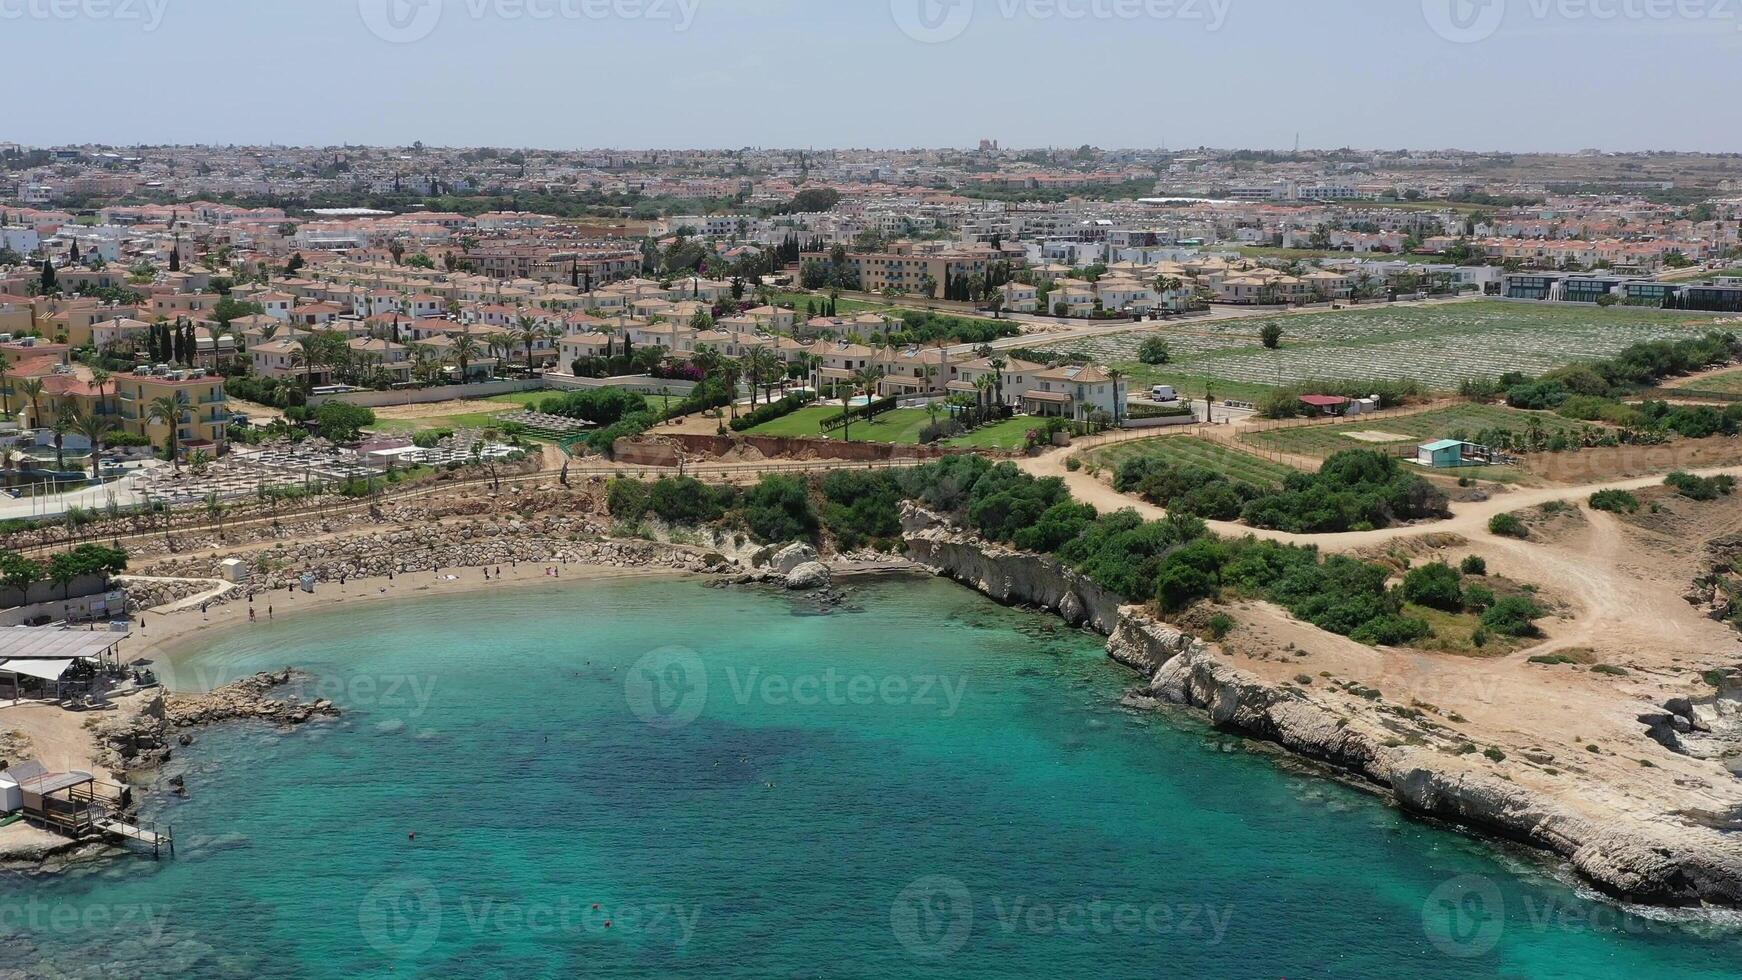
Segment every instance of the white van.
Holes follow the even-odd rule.
[[[1178,395],[1174,387],[1165,385],[1157,385],[1152,387],[1150,394],[1152,400],[1157,402],[1168,403],[1179,401]]]

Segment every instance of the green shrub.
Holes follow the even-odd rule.
[[[1236,625],[1235,621],[1228,615],[1218,613],[1211,617],[1207,625],[1207,630],[1212,640],[1220,641],[1232,632]],[[1309,676],[1303,683],[1310,684],[1311,680]]]
[[[1427,607],[1449,612],[1460,612],[1464,606],[1464,592],[1459,571],[1442,562],[1436,562],[1413,569],[1406,574],[1402,587],[1405,600]]]
[[[1297,533],[1326,533],[1391,526],[1394,522],[1448,516],[1447,496],[1419,476],[1404,471],[1397,459],[1369,450],[1345,450],[1328,458],[1317,475],[1295,474],[1286,478],[1282,493],[1259,496],[1247,503],[1240,517],[1251,525]]]
[[[1733,493],[1735,486],[1735,479],[1727,474],[1711,478],[1700,477],[1684,472],[1679,471],[1669,475],[1665,480],[1665,484],[1677,490],[1680,495],[1696,501],[1710,501]]]
[[[745,494],[743,507],[745,521],[751,532],[764,543],[777,543],[800,539],[814,538],[820,524],[811,503],[806,482],[798,477],[771,474],[763,477],[759,483]]]
[[[607,490],[607,508],[612,517],[622,521],[629,522],[640,520],[649,511],[651,494],[649,486],[641,481],[625,478],[615,478],[609,484]]]
[[[1464,558],[1461,564],[1461,571],[1468,576],[1486,576],[1487,570],[1485,559],[1476,555],[1471,555]]]
[[[367,408],[336,401],[332,401],[321,405],[314,413],[322,437],[334,442],[354,442],[360,437],[362,429],[374,424],[376,420],[375,413]]]
[[[1149,365],[1164,365],[1170,362],[1171,356],[1169,347],[1164,338],[1152,336],[1144,340],[1138,349],[1138,358],[1140,362]]]
[[[1524,595],[1516,595],[1497,600],[1482,616],[1482,625],[1492,632],[1515,638],[1533,637],[1540,634],[1533,621],[1547,614],[1533,599]]]
[[[1494,516],[1489,523],[1488,529],[1493,535],[1521,539],[1527,539],[1529,535],[1528,528],[1515,514],[1503,513]]]
[[[1496,598],[1495,594],[1487,585],[1473,584],[1464,590],[1464,608],[1479,612],[1490,608],[1495,604]]]
[[[729,487],[711,487],[689,477],[670,477],[653,482],[648,498],[648,508],[669,525],[693,526],[711,523],[722,518],[735,501],[735,491]]]
[[[603,427],[610,427],[625,417],[647,411],[649,406],[644,395],[619,388],[599,388],[578,390],[544,398],[539,404],[540,412],[585,421]]]
[[[1373,646],[1401,646],[1426,638],[1432,634],[1432,630],[1424,620],[1393,614],[1387,614],[1371,619],[1350,633],[1350,637],[1357,642]]]
[[[824,498],[823,519],[841,548],[852,550],[869,545],[884,546],[900,536],[900,493],[893,477],[884,471],[835,470],[821,481],[821,491]]]
[[[1604,490],[1594,493],[1589,500],[1589,505],[1594,510],[1616,513],[1632,514],[1638,511],[1641,505],[1639,500],[1633,493],[1617,490]]]

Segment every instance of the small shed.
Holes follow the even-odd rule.
[[[1423,444],[1418,447],[1417,463],[1430,468],[1452,468],[1465,465],[1465,442],[1458,440],[1446,439]]]
[[[240,559],[230,558],[223,561],[220,566],[220,572],[224,581],[231,583],[244,583],[250,580],[250,570],[248,564]]]
[[[1344,414],[1352,401],[1346,397],[1326,395],[1302,395],[1299,399],[1300,403],[1312,414],[1323,416],[1339,416]]]

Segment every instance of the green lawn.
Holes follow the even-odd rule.
[[[988,425],[967,434],[945,441],[947,446],[1006,451],[1020,449],[1025,445],[1027,433],[1042,425],[1042,420],[1026,416],[1018,416]]]
[[[1089,467],[1115,470],[1127,460],[1138,457],[1157,459],[1171,466],[1199,466],[1254,485],[1264,487],[1280,486],[1286,477],[1297,471],[1290,467],[1209,440],[1188,436],[1161,436],[1151,439],[1117,444],[1091,451],[1083,460]]]
[[[802,292],[775,293],[772,297],[774,305],[792,307],[802,316],[805,312],[807,302],[823,308],[827,302],[827,295]],[[837,315],[848,316],[864,312],[880,313],[890,311],[886,304],[877,304],[841,297],[836,302]]]
[[[555,392],[548,390],[536,390],[492,396],[468,401],[495,403],[501,408],[482,412],[465,412],[414,419],[380,419],[369,429],[382,434],[412,434],[437,428],[472,429],[487,428],[496,424],[497,415],[528,408],[534,408]]]
[[[1465,404],[1404,416],[1359,418],[1339,423],[1243,433],[1243,439],[1263,449],[1290,454],[1323,458],[1341,450],[1362,448],[1389,451],[1405,448],[1458,433],[1471,437],[1484,428],[1507,428],[1522,433],[1534,420],[1547,432],[1578,432],[1583,424],[1546,414],[1527,412],[1494,405]],[[1467,472],[1490,479],[1502,478],[1492,467]],[[1351,433],[1371,434],[1374,438],[1354,438]]]
[[[921,431],[930,421],[928,413],[920,409],[895,409],[869,422],[856,420],[850,425],[848,434],[852,442],[878,442],[900,444],[918,444]],[[841,408],[837,405],[808,407],[749,430],[747,434],[782,437],[842,439],[843,431],[837,430],[825,435],[820,428],[823,421],[840,415]]]
[[[851,441],[917,445],[923,430],[932,419],[924,409],[895,409],[870,422],[856,421],[850,426]],[[824,420],[838,416],[841,409],[837,405],[808,407],[750,430],[745,434],[780,437],[841,439],[842,431],[838,429],[825,435],[820,427]],[[1021,449],[1029,431],[1037,427],[1039,420],[1031,417],[1019,416],[946,441],[949,446],[995,450]]]

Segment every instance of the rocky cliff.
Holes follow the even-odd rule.
[[[1050,557],[1013,550],[966,533],[939,515],[909,504],[903,510],[903,536],[912,561],[978,590],[1001,603],[1039,607],[1054,612],[1073,625],[1086,625],[1109,635],[1119,626],[1121,599]]]
[[[1139,607],[1121,607],[1116,598],[1048,557],[1019,552],[987,542],[935,514],[910,506],[904,514],[907,546],[914,561],[1003,602],[1046,608],[1109,635],[1108,655],[1147,678],[1133,700],[1137,703],[1170,703],[1202,710],[1216,726],[1274,742],[1293,752],[1350,772],[1384,789],[1400,807],[1561,854],[1584,876],[1606,892],[1634,901],[1677,906],[1708,904],[1742,907],[1742,862],[1734,849],[1715,839],[1720,833],[1703,827],[1645,824],[1617,812],[1599,819],[1580,814],[1554,798],[1477,770],[1463,758],[1416,746],[1388,744],[1383,730],[1322,704],[1297,688],[1272,684],[1227,662],[1215,648],[1152,618]]]

